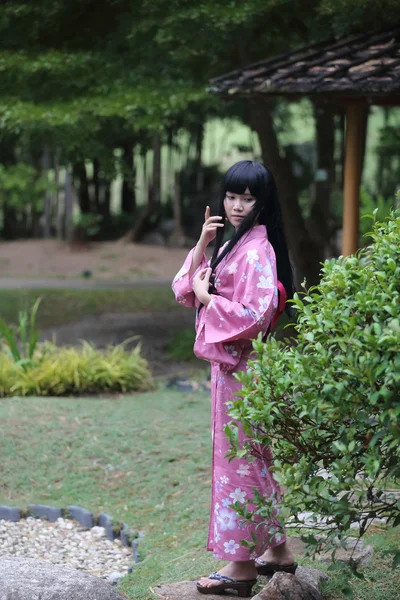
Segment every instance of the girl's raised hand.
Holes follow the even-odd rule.
[[[210,207],[207,205],[205,213],[205,220],[200,237],[199,242],[203,248],[207,247],[210,242],[216,237],[217,229],[225,226],[221,219],[224,219],[220,216],[210,216]]]

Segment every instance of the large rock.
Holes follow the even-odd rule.
[[[234,596],[211,594],[203,595],[197,591],[196,585],[196,581],[182,581],[180,582],[160,585],[153,588],[154,593],[164,600],[199,600],[204,597],[208,600],[221,600],[221,598],[236,598]]]
[[[117,592],[110,584],[103,580],[86,573],[70,568],[56,566],[51,563],[34,559],[14,557],[0,559],[0,600],[121,600],[126,597]]]
[[[303,568],[304,574],[296,573],[301,569],[299,568],[294,575],[287,573],[275,573],[268,583],[257,595],[253,597],[253,600],[324,600],[318,588],[312,582],[316,581],[315,576],[305,572],[310,571],[319,571],[315,569],[309,569]]]
[[[326,573],[317,569],[303,567],[299,567],[296,571],[296,576],[284,573],[277,573],[268,582],[258,595],[253,597],[253,600],[323,600],[319,591],[320,581],[327,578]],[[196,590],[196,581],[182,581],[180,582],[156,586],[153,590],[155,594],[166,600],[198,600],[203,596]],[[221,600],[221,595],[213,594],[207,594],[207,600]],[[259,577],[259,582],[266,579]]]

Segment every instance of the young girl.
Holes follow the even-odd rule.
[[[252,498],[256,488],[261,496],[280,498],[280,490],[268,468],[273,456],[269,449],[262,452],[264,460],[233,459],[230,463],[225,456],[230,446],[223,429],[231,419],[227,413],[229,403],[240,389],[240,384],[234,377],[234,373],[246,370],[253,340],[260,332],[265,336],[284,307],[286,299],[293,296],[293,281],[274,180],[270,172],[262,164],[252,161],[242,161],[233,165],[224,176],[218,216],[210,216],[210,208],[206,207],[205,220],[197,246],[190,252],[172,284],[177,301],[188,307],[197,306],[195,355],[212,363],[212,437],[213,441],[211,514],[207,549],[213,551],[215,558],[231,561],[217,572],[202,578],[196,583],[198,591],[205,594],[223,593],[227,590],[236,590],[239,596],[249,596],[258,574],[272,574],[276,571],[295,572],[296,566],[283,534],[273,522],[256,529],[257,522],[244,524],[232,506],[236,501],[243,503]],[[258,541],[255,560],[240,540],[251,541],[255,534]],[[221,247],[227,220],[235,229],[230,240]],[[203,251],[215,237],[216,242],[210,265]],[[239,424],[239,439],[243,439],[244,435]]]

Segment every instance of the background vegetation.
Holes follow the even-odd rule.
[[[197,235],[206,204],[215,197],[221,170],[241,156],[269,160],[260,151],[261,146],[279,154],[290,194],[282,190],[281,198],[287,214],[297,215],[295,231],[289,217],[286,223],[299,282],[305,275],[310,283],[318,281],[319,261],[338,252],[337,235],[340,225],[343,146],[343,109],[334,105],[319,105],[306,101],[291,106],[278,98],[261,104],[255,112],[245,101],[226,102],[206,92],[210,78],[255,61],[312,43],[392,25],[400,17],[397,0],[354,2],[347,0],[320,0],[314,3],[296,0],[203,1],[193,6],[182,0],[107,0],[98,5],[89,0],[56,0],[50,10],[46,1],[9,0],[0,10],[0,157],[0,229],[3,240],[24,236],[55,236],[68,239],[114,239],[122,236],[137,241],[159,226],[169,244],[178,245]],[[373,203],[379,196],[387,208],[393,203],[399,154],[398,109],[374,109],[370,132],[372,147],[367,147],[365,193]],[[220,119],[238,132],[225,147],[220,145]],[[316,168],[322,167],[329,173],[327,182],[315,182]]]

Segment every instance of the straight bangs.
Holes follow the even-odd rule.
[[[259,200],[262,195],[262,179],[251,161],[241,161],[233,165],[226,173],[223,182],[223,196],[228,192],[243,195],[245,191],[248,187],[252,196]]]

